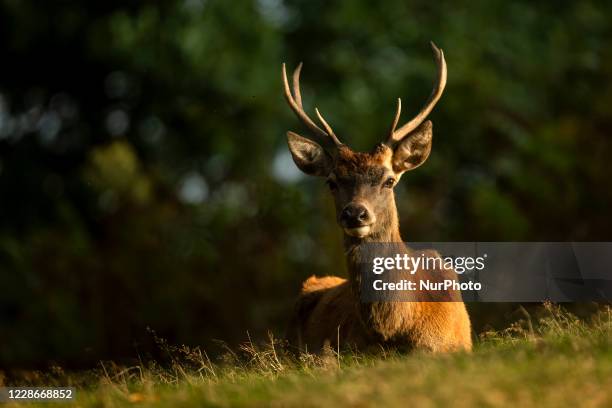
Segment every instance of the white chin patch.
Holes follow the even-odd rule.
[[[370,226],[361,226],[363,227],[351,228],[344,228],[345,233],[348,235],[355,237],[362,238],[367,236],[370,232]]]

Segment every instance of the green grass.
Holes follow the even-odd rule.
[[[458,406],[462,407],[495,406],[612,406],[612,312],[606,308],[587,324],[557,307],[548,304],[547,316],[536,321],[525,321],[514,325],[502,332],[485,333],[476,344],[473,352],[442,355],[419,353],[403,355],[383,350],[369,355],[350,353],[335,354],[332,350],[322,356],[304,355],[298,360],[282,355],[274,340],[262,348],[249,344],[236,351],[230,351],[223,362],[213,364],[199,349],[169,347],[162,343],[172,357],[170,368],[151,365],[122,368],[106,362],[97,373],[77,374],[60,374],[57,381],[72,382],[78,388],[76,405],[84,407],[112,407],[135,406],[168,407],[214,406],[356,406]]]

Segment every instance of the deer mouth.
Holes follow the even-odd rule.
[[[350,228],[344,228],[344,231],[347,235],[359,238],[363,238],[369,235],[371,229],[371,225],[364,225],[366,226],[362,226]]]

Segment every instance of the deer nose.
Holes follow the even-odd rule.
[[[343,225],[350,228],[363,226],[365,225],[369,225],[371,220],[370,214],[367,208],[363,204],[350,203],[342,210],[340,219]]]

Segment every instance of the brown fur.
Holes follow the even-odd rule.
[[[460,294],[456,292],[437,293],[415,292],[413,300],[405,302],[381,302],[365,303],[361,301],[359,268],[364,243],[399,243],[401,251],[412,252],[402,244],[393,188],[403,173],[421,166],[430,154],[432,141],[432,123],[425,120],[441,96],[446,83],[447,70],[443,52],[432,43],[437,69],[437,80],[431,95],[426,104],[416,116],[398,129],[402,100],[398,100],[397,111],[387,139],[368,153],[355,152],[341,142],[317,109],[317,115],[324,129],[319,128],[304,110],[299,87],[301,63],[294,72],[292,93],[284,63],[282,71],[285,96],[291,108],[321,144],[288,131],[288,145],[295,163],[305,173],[326,178],[335,200],[337,220],[344,231],[344,245],[347,256],[348,280],[330,276],[319,278],[313,276],[304,282],[290,327],[292,340],[302,349],[317,351],[325,345],[366,347],[381,345],[392,345],[410,349],[416,348],[434,351],[470,350],[472,345],[470,321]],[[457,279],[453,271],[420,270],[411,279]]]
[[[295,343],[301,350],[318,351],[327,343],[335,349],[340,346],[362,349],[379,344],[392,346],[404,350],[421,349],[436,352],[443,352],[461,350],[471,350],[472,343],[469,316],[460,298],[456,301],[433,302],[429,301],[401,302],[378,302],[370,304],[362,304],[350,280],[332,276],[321,277],[311,276],[304,283],[296,305],[295,316],[292,329]],[[444,279],[455,278],[454,271],[437,278]],[[419,278],[423,278],[427,271],[420,271]],[[457,297],[456,293],[448,294]]]
[[[395,204],[392,196],[384,211],[379,211],[376,228],[368,238],[356,238],[345,235],[345,249],[347,253],[348,280],[333,276],[320,277],[312,276],[305,281],[295,307],[295,312],[292,320],[290,338],[302,350],[319,351],[327,344],[333,347],[349,347],[362,349],[378,345],[387,345],[406,350],[419,349],[441,352],[472,349],[470,321],[459,293],[452,292],[437,294],[438,298],[433,298],[431,293],[416,293],[414,302],[386,302],[362,303],[357,282],[360,245],[367,242],[402,242]],[[389,162],[390,151],[384,147],[378,147],[371,153],[358,153],[342,147],[335,163],[333,174],[339,180],[350,180],[355,183],[377,183],[379,169]],[[456,279],[456,274],[451,271],[431,271],[421,270],[413,277],[421,279]],[[343,204],[336,196],[336,201],[339,209]],[[439,303],[431,300],[446,300]]]

